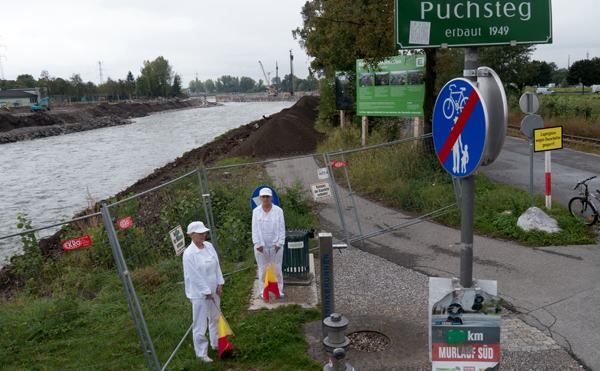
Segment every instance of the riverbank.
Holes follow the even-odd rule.
[[[27,111],[4,112],[0,113],[0,144],[72,133],[106,127],[128,124],[130,119],[147,116],[151,114],[182,109],[212,107],[220,105],[219,103],[209,102],[203,99],[170,99],[172,100],[151,101],[140,103],[127,102],[111,103],[105,102],[97,104],[77,104],[61,106],[52,106],[50,111],[31,113]]]

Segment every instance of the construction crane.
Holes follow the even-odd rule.
[[[269,76],[265,71],[261,61],[258,61],[261,67],[261,69],[265,78],[266,85],[269,91],[269,95],[274,96],[278,95],[277,94],[277,90],[276,89],[272,89],[270,81]]]

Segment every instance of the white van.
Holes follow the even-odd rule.
[[[595,93],[600,93],[600,85],[592,85],[592,91],[590,92]]]
[[[536,93],[539,94],[553,94],[556,93],[552,90],[548,88],[537,88]]]

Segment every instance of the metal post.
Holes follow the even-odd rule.
[[[534,192],[533,188],[534,174],[533,166],[534,146],[534,141],[533,136],[530,140],[530,198],[531,204],[533,207],[533,202]]]
[[[206,221],[211,227],[209,232],[212,244],[217,252],[219,252],[216,235],[216,231],[212,232],[215,227],[210,199],[210,193],[208,187],[206,172],[206,168],[204,166],[203,169],[206,187],[206,194],[204,188],[202,184],[202,179],[200,173],[200,167],[197,168],[198,174],[198,178],[201,191],[203,204],[205,212]],[[207,205],[206,197],[209,200]]]
[[[323,154],[328,171],[331,186],[334,197],[337,207],[345,237],[348,247],[350,247],[350,241],[348,231],[342,209],[335,179],[332,167],[330,165],[330,153]]]
[[[111,248],[116,264],[126,297],[128,304],[136,329],[137,334],[149,369],[151,371],[153,370],[152,364],[150,359],[148,353],[143,335],[141,331],[135,311],[124,275],[124,271],[119,254],[116,251],[118,242],[106,203],[102,203],[101,208],[101,213]]]
[[[363,235],[361,226],[354,197],[354,192],[352,191],[351,182],[350,184],[347,168],[345,165],[344,169],[348,187],[350,197],[351,197],[352,202],[354,210],[356,221],[358,228],[361,239]],[[346,161],[342,153],[341,158],[342,156],[342,161]],[[348,240],[347,243],[349,244]]]
[[[473,260],[473,234],[474,212],[474,195],[475,185],[474,175],[470,175],[462,179],[461,234],[461,247],[460,284],[466,288],[471,287],[472,282]],[[465,50],[465,78],[477,83],[477,76],[476,72],[478,67],[478,47],[467,47]]]
[[[331,315],[335,312],[334,289],[333,256],[333,238],[331,233],[319,233],[319,246],[320,268],[321,309],[322,319],[323,320]],[[324,339],[327,335],[327,328],[322,324],[322,334]]]

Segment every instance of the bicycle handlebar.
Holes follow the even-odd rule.
[[[597,177],[598,176],[593,176],[591,177],[590,177],[584,180],[578,182],[573,189],[577,189],[577,188],[580,184],[584,184],[588,181],[593,179]]]

